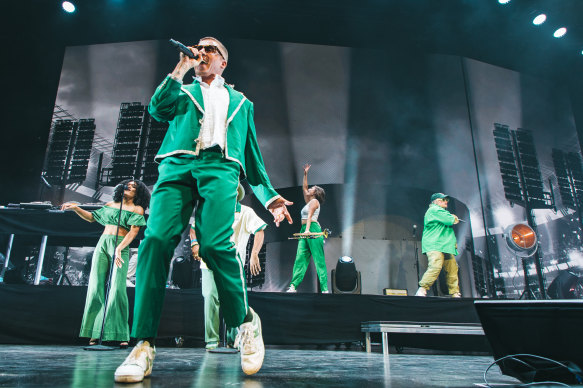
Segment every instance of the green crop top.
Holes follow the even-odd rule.
[[[119,216],[119,209],[107,206],[103,206],[103,207],[93,212],[92,213],[95,221],[103,225],[117,225]],[[125,210],[122,210],[120,225],[123,228],[129,231],[131,228],[131,226],[145,226],[146,222],[144,216],[136,213]]]

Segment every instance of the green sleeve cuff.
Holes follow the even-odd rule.
[[[253,234],[254,234],[265,229],[266,229],[267,225],[268,224],[263,224],[263,225],[258,228],[258,229],[253,232]]]

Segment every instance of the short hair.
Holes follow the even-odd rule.
[[[217,39],[213,37],[204,37],[199,40],[199,42],[203,40],[212,40],[215,42],[219,49],[221,54],[226,62],[228,62],[228,52],[225,46]]]
[[[124,188],[128,183],[132,182],[136,182],[136,194],[133,201],[135,205],[142,207],[145,211],[149,206],[151,195],[146,185],[142,182],[138,180],[134,179],[126,179],[116,186],[114,190],[113,197],[114,202],[120,202],[123,200]]]
[[[314,186],[314,193],[315,197],[320,203],[321,204],[325,202],[325,198],[326,196],[325,191],[322,187],[315,185]]]

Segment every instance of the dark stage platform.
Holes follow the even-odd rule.
[[[59,387],[82,388],[92,387],[145,388],[164,387],[183,388],[243,387],[248,388],[367,387],[376,388],[467,387],[484,386],[482,374],[492,361],[492,357],[478,356],[407,354],[391,355],[390,360],[379,353],[366,353],[358,351],[308,350],[295,350],[267,347],[263,368],[254,376],[245,376],[240,370],[240,358],[238,354],[210,354],[199,348],[158,348],[152,376],[139,384],[114,384],[113,379],[114,370],[124,359],[129,351],[89,352],[74,346],[26,346],[0,345],[0,387]],[[502,375],[496,366],[487,373],[488,381],[497,387],[504,383],[505,388],[517,386],[518,380]]]
[[[461,323],[480,324],[473,299],[430,298],[364,295],[249,293],[250,303],[262,317],[264,338],[267,348],[264,368],[256,376],[246,377],[241,373],[239,355],[209,354],[203,350],[203,299],[199,289],[187,290],[168,289],[159,332],[158,353],[152,378],[135,387],[198,387],[231,386],[254,387],[458,387],[483,386],[482,374],[494,359],[485,353],[468,355],[467,351],[490,352],[486,337],[477,335],[391,334],[388,341],[394,346],[407,348],[404,354],[381,355],[380,346],[373,346],[373,353],[363,352],[356,342],[364,341],[360,323],[367,321],[395,321]],[[113,372],[129,351],[95,352],[83,351],[81,345],[87,341],[77,338],[86,291],[86,287],[10,285],[2,284],[0,291],[0,386],[57,387],[115,386],[112,379]],[[490,301],[478,303],[480,315],[484,315],[486,307],[494,313],[481,317],[485,331],[500,330],[509,318],[515,331],[503,329],[503,333],[526,333],[516,342],[520,346],[550,335],[546,323],[559,323],[566,319],[576,326],[582,311],[583,303],[563,301],[549,302]],[[518,379],[502,375],[495,365],[488,374],[488,381],[494,385],[518,386]],[[563,361],[577,361],[563,350],[570,347],[577,351],[578,346],[567,346],[563,336],[555,348],[559,353],[547,354]],[[500,349],[498,338],[503,338],[501,332],[495,332],[490,340],[496,347],[498,357],[525,349]],[[182,348],[173,347],[175,337],[183,337],[185,341]],[[443,350],[462,350],[464,355],[444,354]],[[527,351],[537,354],[544,354],[531,346]],[[501,341],[511,347],[512,337]],[[575,332],[570,328],[568,333],[558,333],[567,337]],[[129,288],[128,293],[132,302],[134,288]],[[429,351],[410,348],[434,349]],[[509,369],[508,374],[518,377]]]
[[[275,345],[332,344],[364,341],[361,325],[363,321],[398,321],[464,323],[480,323],[471,299],[429,298],[370,295],[298,294],[249,292],[249,302],[262,318],[265,344]],[[78,335],[87,287],[10,285],[0,285],[0,344],[81,344]],[[204,341],[203,300],[200,289],[184,290],[168,289],[159,331],[159,338],[185,337],[185,346],[199,346]],[[390,335],[389,342],[394,345],[432,349],[490,351],[484,336],[457,336],[454,341],[447,335],[398,335]],[[134,288],[127,288],[131,305],[134,298]],[[130,304],[130,321],[133,308]]]

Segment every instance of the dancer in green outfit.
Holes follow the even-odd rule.
[[[232,240],[236,247],[237,251],[237,258],[244,267],[248,240],[252,233],[254,237],[253,245],[250,256],[250,271],[253,276],[258,275],[261,270],[258,254],[263,244],[264,238],[264,230],[268,225],[249,207],[241,204],[240,201],[244,198],[245,192],[243,186],[239,184],[237,201],[237,208],[235,214],[235,220],[233,224],[233,232]],[[200,246],[198,242],[194,222],[191,226],[190,233],[192,252],[195,259],[200,261],[202,273],[202,292],[204,299],[205,335],[206,349],[211,350],[218,347],[220,322],[219,321],[219,312],[220,304],[216,285],[213,274],[206,264],[204,258],[199,257],[199,250]],[[233,347],[236,335],[236,328],[229,328],[227,332],[226,347]]]
[[[142,182],[135,180],[126,180],[117,186],[113,195],[113,201],[93,212],[89,212],[80,208],[77,203],[64,203],[61,210],[72,210],[85,220],[91,222],[98,222],[106,227],[94,251],[89,280],[85,308],[80,333],[80,337],[90,338],[89,345],[95,345],[101,332],[104,310],[106,284],[112,260],[115,264],[111,278],[111,283],[106,312],[102,341],[119,341],[121,347],[127,347],[129,339],[128,314],[128,300],[126,290],[126,281],[129,259],[129,245],[137,235],[141,226],[147,225],[143,215],[148,206],[150,199],[150,194],[147,188]],[[120,217],[120,205],[123,200],[123,204]],[[117,226],[119,218],[120,222],[119,232]]]
[[[292,280],[289,287],[286,292],[294,293],[299,285],[302,281],[309,264],[310,256],[313,257],[322,293],[329,293],[328,288],[327,271],[324,253],[324,236],[313,239],[299,239],[296,257],[293,268]],[[324,189],[318,186],[313,186],[308,189],[308,172],[311,166],[309,163],[304,166],[303,189],[303,193],[306,204],[301,212],[301,218],[302,226],[299,234],[308,235],[311,233],[321,233],[322,230],[318,222],[318,218],[321,206],[325,199],[325,193]]]
[[[457,298],[461,297],[458,278],[458,266],[455,259],[455,255],[457,255],[457,244],[453,226],[459,222],[458,217],[446,210],[449,202],[449,196],[442,193],[434,193],[431,197],[431,202],[424,216],[424,227],[422,239],[422,253],[426,254],[428,258],[428,267],[419,283],[419,288],[415,295],[424,297],[439,275],[443,267],[447,274],[447,283],[450,295]]]
[[[292,223],[286,205],[293,204],[276,193],[268,178],[256,138],[253,105],[245,96],[226,83],[222,75],[230,58],[225,46],[215,38],[207,37],[191,48],[194,59],[180,53],[180,60],[174,69],[157,88],[149,104],[149,112],[156,120],[169,123],[169,127],[160,149],[155,158],[160,163],[158,180],[153,190],[150,213],[144,239],[139,248],[136,276],[135,301],[132,334],[139,342],[115,373],[115,382],[138,383],[151,374],[155,355],[154,341],[158,330],[170,260],[196,205],[195,220],[201,255],[213,273],[226,325],[239,328],[241,366],[244,373],[253,375],[261,368],[265,352],[259,315],[248,306],[244,270],[236,256],[236,251],[231,241],[239,180],[245,176],[258,200],[273,214],[276,225],[285,219]],[[193,68],[197,76],[191,85],[183,85],[183,78]]]

